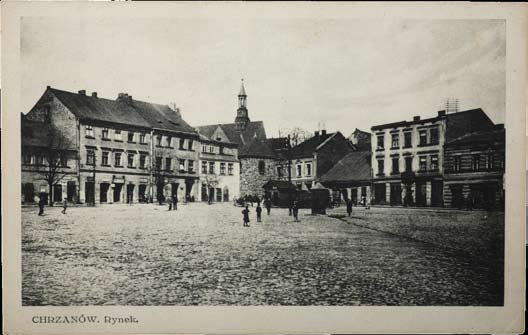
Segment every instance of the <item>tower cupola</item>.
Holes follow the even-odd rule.
[[[237,130],[245,130],[247,126],[247,125],[250,121],[246,104],[247,104],[247,97],[244,85],[244,81],[242,78],[241,87],[238,96],[238,104],[237,115],[235,119],[236,127]]]

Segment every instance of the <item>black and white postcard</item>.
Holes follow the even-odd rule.
[[[519,4],[231,3],[116,3],[79,2],[7,3],[2,8],[2,183],[4,303],[7,333],[346,333],[362,332],[511,333],[523,331],[524,284],[525,152],[526,6]]]

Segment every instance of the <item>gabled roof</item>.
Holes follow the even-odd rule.
[[[339,161],[326,173],[320,178],[321,183],[336,182],[365,181],[371,179],[371,153],[368,151],[355,151],[346,155]]]
[[[82,120],[89,120],[116,123],[148,128],[155,128],[179,132],[195,133],[195,130],[183,120],[179,114],[172,110],[169,106],[137,100],[131,98],[127,101],[123,100],[113,100],[60,90],[53,88],[47,88],[53,94],[77,117]]]
[[[320,134],[312,137],[302,142],[296,146],[292,148],[292,157],[294,158],[301,157],[312,156],[313,154],[320,145],[336,133],[327,133],[325,134]]]
[[[248,143],[240,149],[239,153],[239,157],[251,157],[266,158],[275,159],[276,155],[269,144],[269,143],[266,139],[262,139],[254,138]]]
[[[36,121],[29,120],[22,116],[21,121],[21,141],[22,146],[47,147],[47,143],[45,140],[47,137],[47,133],[48,129],[44,123]]]
[[[464,135],[470,133],[477,131],[485,131],[494,129],[495,125],[482,109],[479,108],[475,109],[447,114],[446,132],[445,137],[447,142]]]
[[[239,149],[241,149],[255,138],[262,139],[266,139],[266,135],[263,122],[261,121],[253,121],[247,123],[245,130],[236,130],[236,123],[219,124],[200,126],[196,127],[197,131],[201,134],[211,139],[218,127],[221,127],[222,130],[227,137],[230,142],[239,144]]]

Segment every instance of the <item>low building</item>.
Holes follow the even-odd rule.
[[[371,157],[370,151],[355,151],[346,155],[340,160],[327,172],[318,180],[325,186],[340,193],[342,199],[346,200],[350,199],[354,205],[370,205],[371,201],[371,188],[372,180]]]
[[[461,208],[471,208],[493,210],[504,210],[504,185],[503,181],[505,168],[505,131],[503,125],[499,124],[492,130],[473,132],[451,140],[445,144],[444,157],[444,203],[446,207]]]
[[[404,121],[374,126],[372,128],[372,158],[374,193],[373,203],[376,204],[396,206],[400,205],[411,206],[443,206],[443,175],[444,143],[469,133],[476,131],[491,130],[495,125],[480,108],[466,111],[447,114],[443,111],[439,111],[437,116],[425,119],[415,116],[412,121]]]

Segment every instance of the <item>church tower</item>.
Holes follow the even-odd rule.
[[[248,114],[248,111],[246,105],[246,100],[247,96],[245,91],[243,79],[242,80],[240,91],[238,95],[238,104],[237,115],[235,119],[236,127],[237,130],[241,130],[242,131],[246,129],[247,125],[250,121]]]

